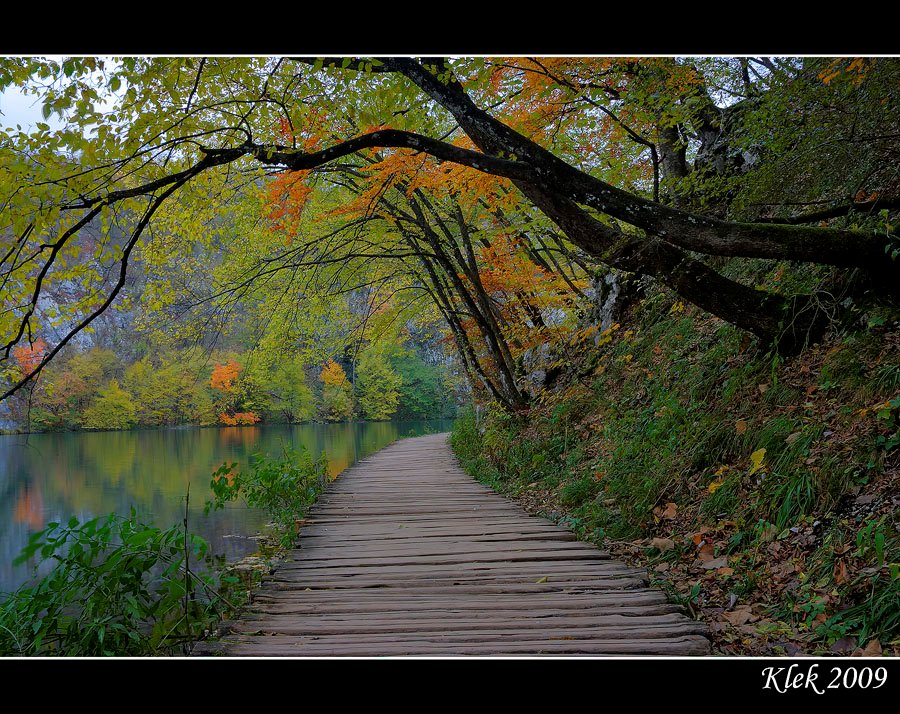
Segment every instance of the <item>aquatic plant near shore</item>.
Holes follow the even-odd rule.
[[[140,521],[133,507],[129,516],[110,514],[81,522],[73,516],[66,524],[53,522],[33,535],[14,563],[23,563],[38,554],[40,562],[57,561],[50,573],[33,585],[22,586],[0,604],[0,655],[63,655],[76,656],[186,654],[195,640],[215,622],[225,601],[219,592],[217,578],[211,568],[193,570],[192,564],[209,559],[207,541],[186,531],[186,521],[163,530]]]

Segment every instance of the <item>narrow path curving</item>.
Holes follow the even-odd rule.
[[[549,521],[526,514],[519,506],[470,478],[457,465],[444,434],[401,440],[349,468],[333,483],[310,512],[298,545],[255,594],[254,603],[241,619],[227,623],[228,633],[217,643],[204,643],[195,653],[240,656],[537,655],[701,655],[710,652],[704,624],[689,619],[659,591],[648,588],[645,571],[631,569]]]

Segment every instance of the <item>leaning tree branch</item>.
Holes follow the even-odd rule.
[[[427,95],[450,112],[476,145],[489,155],[514,155],[520,163],[529,165],[533,172],[530,180],[544,190],[588,206],[647,232],[651,235],[689,250],[709,255],[803,261],[849,267],[883,269],[885,265],[882,237],[861,231],[814,227],[729,222],[657,203],[615,187],[572,166],[478,107],[464,89],[443,59],[383,58],[384,72],[391,68],[409,79]]]

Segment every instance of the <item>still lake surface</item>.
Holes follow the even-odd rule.
[[[185,494],[190,484],[189,529],[209,541],[212,552],[234,561],[257,550],[254,537],[268,523],[264,512],[235,504],[204,517],[202,504],[211,497],[209,485],[211,475],[224,461],[246,466],[254,452],[278,456],[285,446],[306,448],[314,455],[326,452],[332,477],[358,460],[403,437],[450,431],[452,420],[423,421],[250,426],[211,428],[184,428],[107,432],[79,432],[0,436],[0,593],[13,590],[30,578],[34,563],[12,566],[12,562],[26,544],[29,536],[52,521],[64,522],[74,515],[81,521],[114,512],[127,515],[133,506],[142,519],[164,528],[183,520]]]

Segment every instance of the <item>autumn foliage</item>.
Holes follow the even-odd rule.
[[[41,361],[46,351],[48,346],[45,340],[39,338],[29,346],[24,345],[13,348],[12,352],[18,366],[24,377],[31,374]]]
[[[235,393],[237,386],[237,379],[241,368],[237,362],[232,360],[224,364],[216,363],[212,372],[210,380],[210,386],[215,389],[228,393]]]
[[[347,381],[346,374],[341,366],[333,360],[329,361],[320,373],[320,378],[325,385],[334,386],[343,386]]]
[[[225,425],[233,426],[238,425],[250,425],[261,421],[261,417],[256,413],[251,411],[236,411],[243,400],[240,395],[238,378],[242,367],[233,359],[224,364],[216,363],[210,378],[210,386],[222,393],[222,397],[219,401],[220,408],[225,408],[218,416],[219,422]]]
[[[250,425],[258,423],[261,419],[259,415],[253,412],[238,412],[231,415],[225,413],[219,414],[219,419],[222,424],[230,426],[241,425]]]

